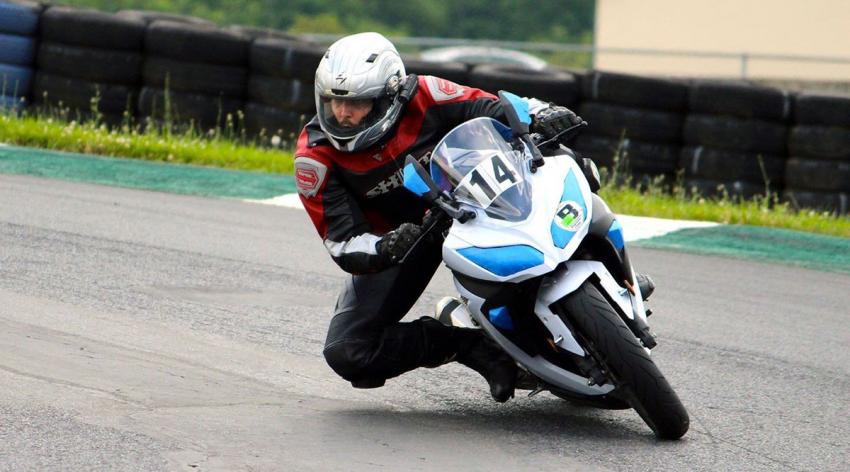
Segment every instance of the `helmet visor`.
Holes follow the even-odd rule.
[[[369,129],[385,116],[391,103],[390,97],[370,98],[347,98],[319,96],[317,102],[317,113],[324,129],[337,139],[345,140],[354,138],[361,133]]]

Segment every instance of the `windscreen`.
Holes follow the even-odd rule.
[[[489,216],[503,220],[516,221],[526,219],[531,208],[530,186],[527,181],[527,160],[531,157],[523,144],[517,150],[510,144],[511,132],[509,128],[494,119],[482,117],[461,124],[448,133],[436,147],[431,155],[430,168],[432,178],[442,190],[449,192],[459,201],[485,210]]]

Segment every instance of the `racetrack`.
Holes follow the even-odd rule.
[[[0,470],[556,470],[820,470],[846,470],[850,455],[850,328],[850,276],[769,264],[635,248],[632,261],[658,281],[650,321],[660,340],[653,355],[691,413],[691,429],[681,442],[659,442],[633,411],[602,411],[574,406],[546,394],[498,405],[489,400],[483,379],[458,365],[409,373],[376,390],[355,390],[332,373],[321,356],[324,334],[343,275],[330,260],[303,211],[226,200],[201,198],[0,174]],[[415,316],[430,311],[435,301],[453,290],[447,272],[442,269],[414,310]]]

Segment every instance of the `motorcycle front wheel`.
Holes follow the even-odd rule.
[[[689,416],[677,395],[644,348],[597,287],[588,280],[581,287],[558,302],[558,315],[577,331],[576,335],[584,342],[584,347],[604,371],[615,386],[620,396],[624,397],[660,439],[678,439],[686,433],[689,427]]]

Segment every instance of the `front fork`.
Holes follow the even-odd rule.
[[[584,352],[570,330],[558,316],[550,308],[554,303],[576,290],[588,279],[592,279],[626,324],[647,350],[652,349],[657,343],[647,323],[646,310],[639,288],[625,281],[626,288],[619,284],[603,264],[597,261],[569,261],[545,278],[540,287],[535,307],[535,314],[553,335],[553,339],[558,340],[558,346],[577,355],[584,356]]]

